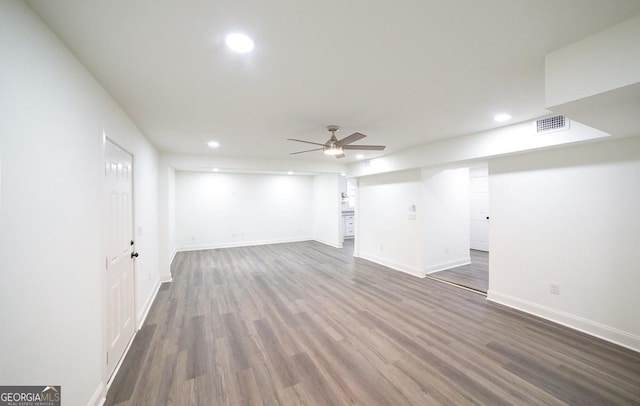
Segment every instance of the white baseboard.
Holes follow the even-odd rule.
[[[104,384],[101,382],[96,390],[87,404],[87,406],[102,406],[106,400],[106,392]]]
[[[488,300],[540,317],[613,343],[640,353],[640,336],[635,335],[606,325],[535,303],[496,292],[489,291],[487,297]]]
[[[170,255],[169,264],[171,264],[172,263],[174,259],[178,252],[178,250],[176,249],[174,249],[171,256]]]
[[[146,319],[159,290],[161,283],[160,279],[158,279],[155,286],[152,294],[148,297],[147,301],[144,306],[141,315],[137,319],[137,329],[141,329]]]
[[[456,259],[450,261],[444,262],[426,267],[425,270],[426,274],[429,274],[461,266],[466,265],[471,263],[471,260],[469,256],[464,257]]]
[[[230,248],[251,246],[264,245],[287,243],[307,241],[314,240],[310,237],[299,237],[297,238],[293,238],[271,239],[265,240],[243,241],[224,243],[205,244],[193,245],[184,245],[177,248],[177,252],[193,251],[206,250],[211,249]]]
[[[315,238],[312,240],[332,247],[337,248],[343,248],[343,247],[342,243],[336,244],[330,242],[322,239],[316,238]]]
[[[422,269],[383,258],[373,255],[365,253],[360,253],[358,257],[384,266],[385,266],[394,270],[409,274],[417,277],[424,278],[426,273]]]

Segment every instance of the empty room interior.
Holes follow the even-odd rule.
[[[640,404],[640,2],[633,0],[473,0],[280,2],[3,0],[0,4],[0,387],[54,386],[64,405],[215,405]]]

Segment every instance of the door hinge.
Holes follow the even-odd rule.
[[[108,257],[105,257],[105,269],[108,270]]]
[[[109,362],[109,352],[107,352],[106,355],[106,363],[108,366]]]

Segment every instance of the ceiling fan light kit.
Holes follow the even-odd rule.
[[[330,145],[332,146],[326,147],[324,149],[324,154],[329,155],[338,155],[343,154],[343,150],[341,147],[334,145]]]
[[[294,139],[287,139],[287,140],[305,143],[319,146],[322,147],[309,150],[301,151],[290,153],[292,155],[321,150],[327,155],[335,156],[337,158],[345,157],[344,150],[376,150],[380,151],[384,150],[385,146],[375,145],[348,145],[354,142],[366,137],[366,135],[356,132],[348,136],[341,140],[338,140],[334,133],[339,130],[339,126],[335,125],[330,125],[326,128],[332,134],[329,140],[323,144],[304,140]]]

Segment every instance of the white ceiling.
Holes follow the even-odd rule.
[[[640,13],[640,0],[409,0],[393,2],[387,0],[259,1],[143,0],[95,1],[73,0],[29,0],[29,4],[95,76],[161,151],[225,157],[336,160],[317,152],[288,157],[288,153],[309,148],[284,139],[293,137],[324,143],[330,134],[324,129],[327,124],[340,124],[339,139],[357,131],[369,135],[359,143],[388,145],[384,154],[437,140],[498,127],[492,118],[495,113],[505,111],[514,115],[511,123],[535,118],[549,113],[544,106],[544,55]],[[257,49],[250,55],[233,54],[222,44],[225,34],[238,30],[252,35]],[[222,146],[213,152],[205,144],[216,139]],[[354,161],[355,152],[349,151],[341,163]],[[367,158],[382,154],[368,152]]]

